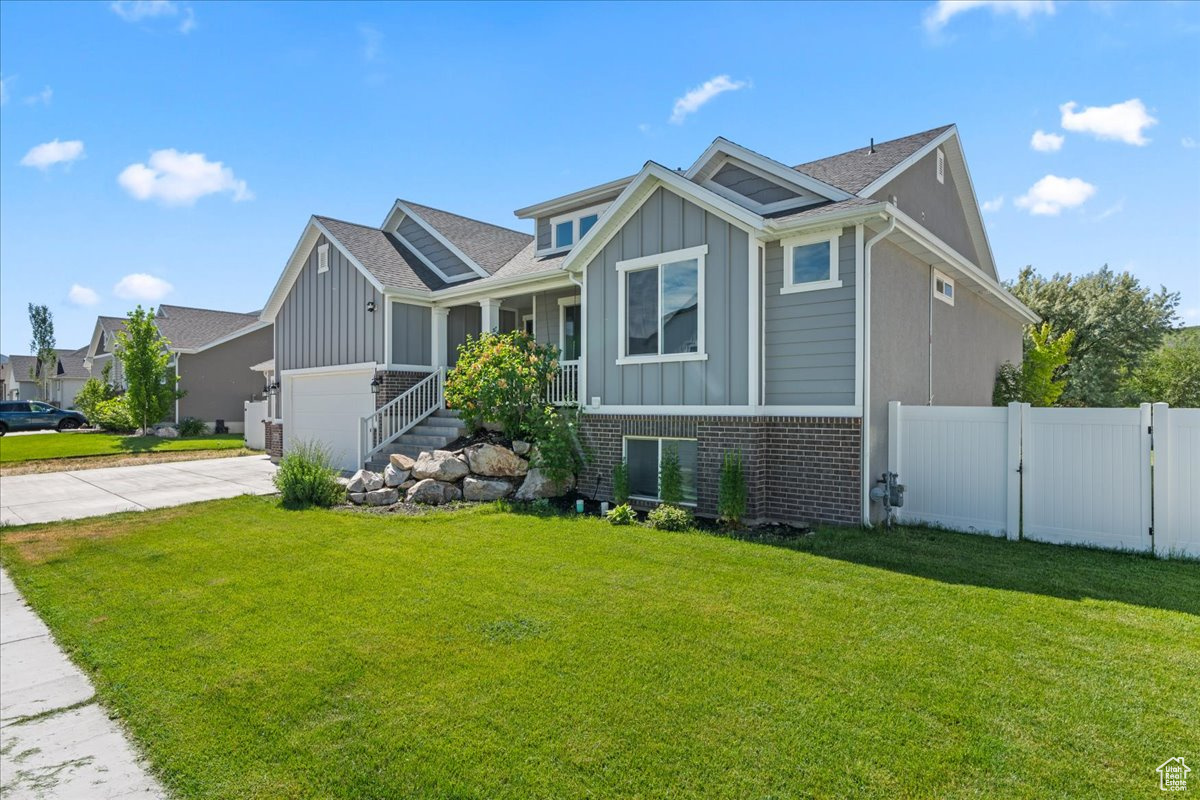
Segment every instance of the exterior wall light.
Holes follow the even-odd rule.
[[[370,383],[370,388],[373,395],[378,394],[381,386],[381,382],[379,376],[375,375],[372,379]]]
[[[374,313],[376,309],[376,305],[374,301],[367,301],[366,310],[370,313]]]

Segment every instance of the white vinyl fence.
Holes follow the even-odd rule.
[[[894,401],[889,408],[889,468],[906,487],[905,505],[896,511],[899,521],[940,525],[951,529],[1068,544],[1200,556],[1200,409],[1169,409],[1164,403],[1133,408],[1091,409],[1034,408],[1017,402],[1005,408],[906,406]]]
[[[267,418],[268,408],[268,400],[259,401],[244,401],[244,430],[243,435],[247,447],[256,450],[265,450],[265,429],[264,422]]]

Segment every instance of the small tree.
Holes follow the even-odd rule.
[[[747,490],[744,475],[741,452],[726,452],[723,457],[718,493],[718,518],[727,525],[738,526],[745,515],[747,503]]]
[[[1020,367],[1006,361],[998,370],[993,395],[993,404],[1006,405],[1010,402],[1024,402],[1039,407],[1048,407],[1056,404],[1066,387],[1066,379],[1060,376],[1069,359],[1068,354],[1075,338],[1074,330],[1069,330],[1055,338],[1049,323],[1044,323],[1039,327],[1030,327],[1026,332],[1025,354]]]
[[[177,388],[177,377],[170,368],[169,342],[160,333],[154,322],[154,309],[143,310],[139,304],[136,310],[128,314],[129,320],[116,335],[115,356],[121,360],[126,383],[125,401],[134,420],[144,429],[164,419],[173,404],[182,394]]]
[[[56,343],[54,331],[53,317],[47,306],[28,303],[28,313],[32,332],[30,350],[37,358],[37,365],[31,371],[30,378],[38,383],[42,400],[50,398],[50,384],[57,371],[58,357],[55,349]]]
[[[628,503],[630,494],[628,466],[625,461],[621,461],[614,466],[612,472],[612,478],[613,496],[614,500],[617,505],[623,505]]]
[[[663,444],[659,475],[659,496],[662,503],[668,505],[679,505],[683,500],[683,482],[681,469],[676,445]]]

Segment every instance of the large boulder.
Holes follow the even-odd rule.
[[[471,471],[476,474],[491,477],[520,477],[527,474],[529,467],[527,462],[510,449],[489,443],[470,446],[464,451]]]
[[[465,478],[462,485],[463,498],[468,501],[494,501],[508,496],[513,492],[513,487],[508,481],[476,477],[472,475]]]
[[[158,428],[154,431],[154,435],[160,438],[173,439],[179,438],[179,432],[174,426],[163,426]]]
[[[381,488],[366,493],[364,499],[365,505],[376,506],[388,506],[399,502],[399,493],[397,489],[393,488]]]
[[[389,488],[398,487],[408,480],[410,476],[410,470],[406,470],[397,469],[393,463],[389,463],[385,468],[383,473],[384,485]]]
[[[454,482],[466,476],[470,470],[466,462],[450,451],[440,450],[422,452],[414,464],[410,474],[419,481],[430,479],[446,482]]]
[[[357,505],[361,505],[365,501],[366,493],[362,492],[352,492],[347,494],[350,502]]]
[[[574,477],[569,477],[562,481],[553,481],[537,467],[530,468],[524,481],[514,496],[516,500],[529,500],[558,497],[563,495],[574,488]]]
[[[462,494],[458,487],[451,484],[430,478],[420,480],[407,491],[406,502],[418,503],[430,505],[439,505],[460,499]]]
[[[389,461],[390,465],[399,471],[407,472],[411,471],[415,463],[414,459],[402,453],[390,454]]]
[[[363,493],[373,491],[384,487],[384,483],[383,475],[364,469],[360,469],[351,478],[347,486],[347,490],[352,493]]]

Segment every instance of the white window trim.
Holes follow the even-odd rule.
[[[330,245],[327,243],[317,246],[318,262],[317,273],[326,273],[329,269],[329,255]]]
[[[708,244],[699,246],[621,261],[616,264],[618,275],[618,356],[615,363],[621,365],[686,361],[702,361],[708,359],[705,343],[705,261],[708,250]],[[697,335],[697,351],[688,353],[632,355],[627,355],[626,304],[627,273],[655,267],[660,268],[658,281],[659,291],[658,316],[660,349],[662,344],[662,265],[692,259],[697,260],[698,304]]]
[[[839,276],[839,241],[841,234],[841,228],[784,239],[780,242],[784,252],[783,266],[784,284],[780,290],[780,294],[807,292],[841,287],[843,284]],[[794,283],[793,258],[794,248],[829,242],[829,277],[823,280],[801,283]]]
[[[955,282],[953,278],[937,270],[934,270],[931,286],[931,291],[936,298],[953,307],[955,303],[954,295],[956,292]],[[947,296],[936,289],[938,279],[942,280],[944,284],[950,287],[952,292],[951,296]]]
[[[525,314],[521,316],[521,330],[525,332],[526,328],[525,323],[532,322],[532,333],[530,334],[536,338],[536,303],[535,305],[535,312],[530,314]]]
[[[559,316],[558,342],[560,350],[560,355],[565,352],[565,317],[566,309],[575,306],[580,306],[580,324],[582,328],[582,304],[579,296],[574,296],[558,298]],[[578,363],[580,359],[564,359],[561,363],[568,364],[573,364]],[[582,329],[580,332],[580,348],[582,357]]]
[[[597,223],[610,203],[604,203],[554,216],[549,219],[550,231],[550,246],[538,252],[542,254],[565,252],[577,245],[582,237],[579,234],[579,221],[584,217],[597,215]],[[565,245],[557,245],[556,232],[557,225],[568,221],[572,223],[572,243]]]
[[[696,486],[696,490],[698,495],[699,471],[699,454],[698,439],[686,437],[630,435],[623,435],[622,440],[622,461],[628,470],[628,457],[627,444],[629,440],[657,441],[658,446],[656,475],[661,475],[661,469],[662,449],[664,441],[685,441],[697,443]],[[630,494],[630,499],[659,503],[663,502],[659,496],[649,497],[651,496]],[[687,507],[696,507],[697,501],[685,501],[680,504]],[[657,489],[661,493],[661,485]]]

